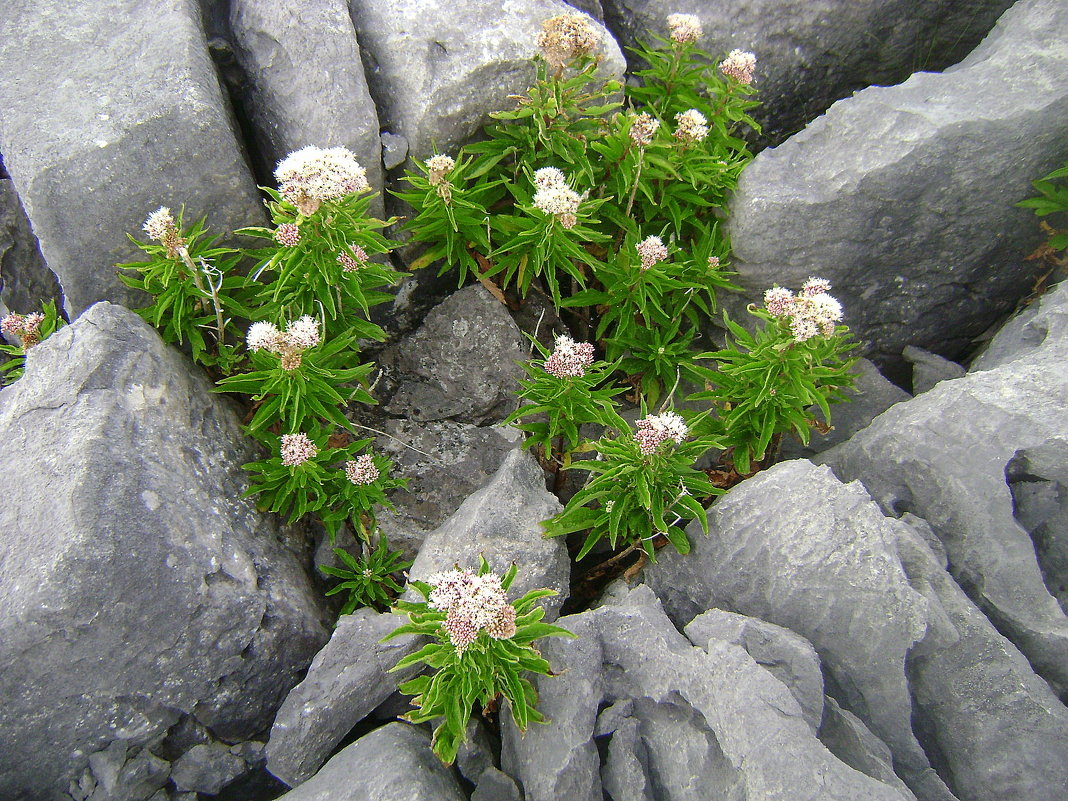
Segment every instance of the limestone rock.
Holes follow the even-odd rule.
[[[930,352],[910,345],[905,347],[902,352],[903,359],[912,364],[912,389],[914,394],[919,394],[930,389],[942,380],[949,380],[963,376],[967,372],[961,365]]]
[[[6,478],[0,515],[0,662],[9,667],[0,673],[0,797],[53,800],[82,774],[92,755],[114,746],[124,752],[158,741],[183,717],[192,717],[230,743],[248,739],[269,725],[278,705],[327,636],[320,621],[323,608],[300,561],[283,543],[276,524],[241,497],[248,483],[241,466],[251,455],[235,414],[199,372],[133,313],[103,302],[29,352],[25,377],[0,393],[0,469]]]
[[[5,20],[5,46],[0,51],[0,150],[31,221],[46,262],[60,281],[68,312],[75,315],[100,298],[141,306],[143,298],[119,282],[114,265],[138,259],[140,252],[127,240],[127,233],[139,233],[146,216],[161,205],[185,209],[188,222],[207,215],[208,226],[218,234],[263,222],[262,206],[233,129],[229,111],[205,44],[196,0],[148,0],[134,4],[117,0],[27,0],[9,8]],[[122,40],[114,38],[121,19]]]
[[[1043,237],[1029,211],[1012,205],[1035,194],[1030,182],[1064,163],[1068,154],[1062,123],[1068,111],[1068,57],[1059,32],[1068,26],[1068,6],[1058,0],[1022,0],[1005,13],[989,36],[961,64],[942,74],[917,73],[899,86],[868,88],[832,106],[825,115],[778,147],[761,152],[743,174],[731,205],[729,228],[736,271],[747,300],[756,300],[773,283],[797,289],[810,274],[828,278],[845,310],[845,321],[861,339],[871,341],[871,358],[885,368],[892,379],[902,378],[901,348],[910,343],[952,359],[960,357],[973,338],[1030,292],[1035,268],[1022,261]]]
[[[0,301],[7,310],[22,313],[38,311],[42,302],[49,300],[58,300],[57,306],[62,307],[58,283],[54,274],[50,271],[45,263],[36,238],[11,180],[0,178]]]

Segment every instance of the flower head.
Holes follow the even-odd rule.
[[[277,327],[269,322],[262,321],[251,324],[246,339],[248,351],[255,351],[264,350],[275,351],[279,341],[280,333]]]
[[[348,479],[352,484],[359,486],[373,484],[380,476],[380,472],[373,462],[373,457],[369,454],[363,454],[355,460],[347,461],[345,467],[345,472]]]
[[[314,146],[308,146],[289,155],[278,164],[275,174],[282,195],[296,206],[300,212],[306,216],[313,214],[323,201],[333,200],[370,189],[366,176],[366,171],[359,164],[352,152],[342,147],[324,149]]]
[[[350,244],[348,248],[348,252],[343,251],[338,254],[337,259],[338,263],[342,266],[344,272],[354,272],[360,269],[361,266],[366,266],[369,256],[361,246]]]
[[[708,257],[707,262],[709,269],[714,270],[719,269],[720,265],[721,266],[719,257],[714,255]]]
[[[301,350],[306,350],[320,345],[321,338],[318,321],[310,315],[304,315],[296,320],[289,322],[286,328],[285,337],[291,347]]]
[[[554,352],[545,360],[544,367],[545,371],[556,378],[579,377],[583,376],[587,367],[593,363],[594,357],[594,346],[589,343],[578,343],[566,335],[557,338]]]
[[[557,168],[553,167],[544,167],[535,171],[533,181],[536,189],[540,190],[554,187],[567,186],[567,180],[565,174]]]
[[[660,237],[656,236],[650,236],[636,245],[636,249],[639,255],[641,262],[641,270],[646,270],[658,263],[667,259],[669,254],[667,248]]]
[[[185,241],[180,235],[170,209],[162,206],[147,217],[143,225],[143,229],[149,237],[161,243],[167,248],[168,256],[172,258],[176,257],[181,247],[185,246]]]
[[[827,293],[832,286],[826,279],[810,277],[803,286],[800,294],[796,295],[788,289],[777,287],[767,290],[764,295],[764,306],[775,317],[788,320],[792,336],[798,342],[804,342],[818,335],[830,336],[834,334],[835,324],[843,318],[843,310],[839,301]]]
[[[783,317],[789,315],[795,299],[792,291],[783,287],[775,286],[764,293],[763,299],[765,307],[769,313],[776,317]]]
[[[246,338],[247,347],[251,351],[267,350],[280,356],[282,368],[290,372],[301,365],[303,351],[320,345],[321,337],[318,322],[311,315],[306,315],[288,323],[284,332],[272,324],[264,321],[253,323]]]
[[[584,14],[565,14],[546,19],[542,24],[542,31],[536,36],[536,43],[546,61],[555,69],[560,69],[569,61],[578,57],[591,54],[601,43],[601,35]]]
[[[287,247],[294,247],[299,244],[301,237],[299,226],[292,223],[286,223],[278,226],[274,233],[274,239],[281,245]]]
[[[828,292],[831,287],[830,282],[826,279],[815,277],[810,277],[802,286],[800,294],[807,297],[813,297]]]
[[[462,654],[477,638],[479,631],[484,630],[495,639],[507,639],[515,634],[515,609],[508,601],[499,577],[491,573],[476,575],[469,571],[457,569],[434,574],[426,580],[433,588],[428,597],[428,605],[433,609],[448,612],[443,626],[458,654]]]
[[[689,429],[683,418],[675,412],[668,411],[658,415],[650,415],[637,421],[635,438],[643,455],[649,455],[653,453],[665,442],[671,440],[680,445],[689,434]]]
[[[720,71],[725,75],[741,84],[747,85],[752,82],[756,59],[753,53],[735,48],[719,66]]]
[[[433,156],[426,161],[426,165],[429,175],[428,177],[430,185],[437,186],[445,180],[445,176],[455,168],[455,160],[448,155],[438,154]]]
[[[631,141],[637,146],[642,147],[646,147],[651,144],[656,133],[660,126],[660,121],[655,118],[647,112],[641,112],[634,120],[631,126],[629,134]]]
[[[0,320],[0,332],[7,335],[18,337],[24,350],[28,349],[40,342],[40,326],[44,320],[44,315],[38,311],[25,315],[14,313],[9,313]]]
[[[553,215],[567,228],[573,227],[576,222],[576,213],[583,198],[565,184],[559,184],[540,189],[535,193],[533,200],[535,207],[547,214]]]
[[[709,131],[706,118],[697,109],[691,109],[674,115],[677,124],[674,136],[678,139],[685,142],[696,142],[704,140],[707,136]]]
[[[694,15],[676,13],[668,16],[667,21],[671,39],[678,44],[688,44],[696,42],[703,34],[700,18]]]
[[[280,451],[283,465],[293,467],[298,466],[318,455],[318,448],[312,440],[304,433],[292,434],[282,435]]]

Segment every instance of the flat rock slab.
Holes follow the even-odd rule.
[[[1030,182],[1064,163],[1068,155],[1062,124],[1068,113],[1068,55],[1061,32],[1068,27],[1068,6],[1058,0],[1022,0],[1005,13],[989,36],[961,64],[942,74],[917,73],[899,86],[869,88],[835,104],[821,117],[780,146],[763,151],[743,173],[731,205],[729,228],[738,282],[751,302],[776,283],[796,290],[810,274],[828,278],[845,309],[845,320],[859,338],[871,342],[871,358],[899,378],[905,375],[900,353],[910,343],[952,359],[960,357],[972,340],[1031,291],[1036,267],[1023,259],[1044,239],[1030,210],[1012,205],[1036,193]]]
[[[241,497],[248,484],[241,465],[252,456],[234,412],[184,356],[169,347],[134,312],[102,302],[29,352],[26,375],[0,392],[0,469],[5,477],[0,517],[0,699],[0,797],[51,801],[67,790],[100,751],[156,746],[174,724],[191,718],[232,744],[252,738],[268,726],[280,703],[326,638],[323,604],[299,561],[282,540],[276,522]]]
[[[949,0],[869,0],[860,4],[849,0],[604,0],[607,22],[624,45],[650,40],[649,30],[667,36],[666,17],[674,12],[696,14],[703,22],[704,36],[699,44],[719,59],[735,48],[754,52],[758,58],[754,83],[760,90],[760,105],[754,115],[763,127],[760,142],[778,143],[823,112],[835,101],[867,86],[899,83],[918,70],[939,71],[957,62],[978,44],[1013,0],[977,0],[964,4]]]
[[[465,801],[467,797],[451,770],[445,767],[431,751],[429,735],[422,729],[397,721],[382,727],[364,736],[335,755],[314,777],[280,797],[279,801]]]
[[[263,222],[263,209],[237,141],[201,29],[199,5],[193,0],[148,0],[132,4],[119,0],[29,0],[11,6],[5,18],[5,45],[0,51],[0,151],[26,208],[48,266],[59,278],[69,313],[76,314],[100,298],[142,306],[143,297],[119,283],[114,265],[136,259],[140,252],[127,240],[127,233],[139,233],[146,216],[160,206],[185,207],[187,222],[205,215],[216,234]]]
[[[1062,284],[1042,299],[1038,310],[1027,315],[1023,331],[1015,322],[1006,327],[1012,346],[994,341],[991,347],[1002,354],[997,365],[939,385],[912,400],[894,406],[849,441],[814,458],[831,466],[842,480],[858,479],[888,514],[910,512],[926,520],[945,546],[951,572],[967,593],[1059,692],[1068,691],[1068,619],[1044,584],[1031,538],[1013,516],[1013,501],[1004,473],[1016,453],[1068,432],[1068,372],[1063,368],[1068,354],[1068,284]]]

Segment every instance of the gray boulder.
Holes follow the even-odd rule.
[[[62,307],[58,282],[45,263],[36,238],[11,180],[0,178],[0,304],[9,311],[26,313],[39,310],[42,302],[52,300]]]
[[[731,206],[729,229],[738,279],[749,301],[776,283],[795,289],[811,274],[828,278],[845,309],[845,320],[861,339],[871,341],[871,358],[898,378],[904,375],[900,354],[905,344],[917,345],[953,359],[960,357],[976,335],[1030,292],[1036,268],[1023,260],[1042,238],[1031,211],[1013,205],[1035,193],[1030,181],[1063,164],[1068,155],[1062,124],[1068,111],[1068,55],[1059,32],[1068,27],[1068,6],[1058,0],[1021,0],[1001,18],[992,33],[961,64],[943,74],[917,73],[898,87],[871,87],[833,105],[828,112],[779,147],[763,151],[743,173]]]
[[[407,620],[401,616],[362,608],[349,615],[342,616],[328,644],[315,656],[304,679],[289,693],[275,718],[266,750],[268,771],[292,787],[312,777],[351,729],[393,693],[398,685],[412,676],[412,671],[393,673],[388,672],[399,660],[415,649],[417,639],[406,635],[382,644],[382,639]]]
[[[695,646],[702,647],[711,639],[740,646],[760,665],[766,669],[789,689],[801,707],[806,720],[814,732],[819,728],[823,716],[824,696],[823,679],[818,655],[812,645],[802,637],[789,630],[766,621],[718,609],[711,609],[693,619],[685,628],[684,634]]]
[[[844,701],[892,750],[899,773],[916,795],[928,799],[952,797],[935,775],[911,727],[911,702],[905,670],[906,654],[925,632],[928,601],[911,588],[897,556],[895,531],[859,483],[842,485],[828,469],[801,460],[780,463],[735,487],[709,510],[710,535],[702,537],[698,526],[689,532],[694,549],[684,557],[667,551],[643,575],[678,625],[686,624],[697,614],[712,607],[726,608],[788,628],[808,640],[845,696]]]
[[[1011,493],[1015,518],[1029,534],[1033,542],[1045,584],[1064,610],[1068,611],[1068,435],[1050,439],[1038,446],[1018,451],[1006,468],[1006,477]]]
[[[431,750],[429,735],[422,729],[398,721],[374,730],[339,752],[313,777],[296,788],[279,797],[279,801],[465,801],[467,797],[451,770],[443,766]]]
[[[902,352],[902,357],[912,365],[912,390],[914,394],[919,394],[930,389],[941,381],[954,379],[963,376],[966,372],[965,367],[936,354],[911,345],[905,347]]]
[[[197,792],[213,795],[244,772],[246,767],[244,760],[222,744],[199,744],[181,756],[172,766],[171,777],[177,789],[183,791]]]
[[[59,278],[69,313],[76,314],[100,298],[141,306],[144,298],[120,284],[114,265],[137,259],[140,252],[127,240],[127,233],[139,233],[146,216],[161,205],[185,209],[188,222],[205,215],[215,233],[263,223],[262,205],[234,133],[229,111],[204,42],[199,9],[194,0],[151,0],[134,4],[112,0],[28,0],[11,7],[5,19],[5,45],[0,51],[0,150],[30,219],[48,265]],[[121,20],[122,46],[100,46],[115,41],[116,20]]]
[[[674,627],[648,588],[638,587],[622,601],[558,621],[580,636],[577,640],[551,639],[543,649],[558,676],[538,678],[537,685],[549,712],[550,724],[532,728],[521,738],[512,725],[504,725],[503,768],[521,781],[527,801],[548,801],[563,798],[599,801],[608,787],[614,798],[683,800],[760,798],[770,801],[804,798],[903,801],[914,796],[857,772],[832,756],[816,738],[791,692],[738,646],[711,638],[703,648],[693,647]],[[598,701],[619,702],[633,700],[612,715],[612,724],[598,727],[594,715]],[[604,747],[609,756],[600,771],[594,736],[611,737]]]
[[[930,753],[935,754],[942,774],[962,800],[974,801],[1062,801],[1068,795],[1068,711],[1043,680],[1036,676],[1024,656],[1000,634],[965,595],[910,526],[902,524],[897,529],[902,560],[912,582],[932,602],[928,633],[909,656],[909,668],[918,725]]]
[[[1068,285],[1062,285],[1042,299],[1039,310],[1029,318],[1027,337],[1041,337],[1041,343],[1023,347],[1016,358],[937,386],[908,402],[897,404],[849,441],[816,457],[831,466],[842,480],[859,479],[888,515],[910,512],[928,521],[945,546],[952,574],[973,600],[1030,660],[1035,669],[1061,693],[1068,689],[1068,619],[1044,585],[1031,538],[1014,518],[1012,497],[1005,480],[1005,468],[1016,453],[1068,432],[1064,400],[1068,393],[1068,372],[1063,369],[1068,350]],[[1008,334],[1019,343],[1020,330],[1013,325]]]
[[[410,571],[411,577],[423,579],[436,572],[450,569],[455,565],[467,569],[477,569],[480,555],[485,557],[494,572],[501,574],[514,562],[520,570],[509,594],[513,599],[536,587],[555,590],[557,595],[541,600],[548,620],[554,618],[569,593],[570,562],[564,538],[546,538],[540,523],[562,510],[561,504],[545,488],[543,471],[532,455],[516,447],[505,459],[498,471],[484,487],[469,497],[445,523],[427,536]]]
[[[346,0],[314,0],[295,4],[278,0],[234,0],[230,7],[230,20],[236,55],[248,81],[245,103],[264,157],[273,165],[290,153],[310,144],[325,147],[343,146],[355,153],[374,190],[383,190],[382,150],[377,113],[367,87],[359,48]],[[381,199],[375,210],[381,212]]]
[[[515,408],[519,377],[525,375],[517,362],[527,359],[521,334],[505,308],[479,284],[457,291],[427,315],[421,328],[384,352],[379,362],[384,375],[378,392],[385,413],[421,422],[447,419],[476,424],[501,421]]]
[[[385,0],[349,0],[353,19],[368,66],[368,78],[373,96],[378,100],[380,117],[384,130],[406,137],[411,157],[424,159],[436,152],[448,153],[478,133],[492,112],[513,109],[514,103],[508,96],[525,92],[534,80],[535,36],[545,18],[576,11],[559,0],[529,0],[523,3],[501,3],[484,0],[445,5],[429,0],[396,4]],[[598,24],[604,35],[605,72],[620,78],[625,67],[621,52],[610,35]]]
[[[241,465],[252,457],[234,412],[182,355],[170,348],[133,312],[102,302],[29,352],[26,376],[0,393],[0,471],[6,478],[0,524],[0,662],[9,667],[0,673],[0,797],[52,800],[80,778],[92,755],[110,748],[131,750],[159,742],[173,725],[190,716],[229,743],[249,739],[268,726],[279,704],[325,639],[320,601],[301,563],[282,540],[276,523],[241,497],[248,483]]]
[[[808,445],[803,445],[800,440],[792,436],[785,437],[780,451],[782,459],[806,458],[847,440],[854,434],[871,423],[873,419],[894,404],[910,398],[910,394],[885,378],[871,361],[861,358],[853,369],[856,375],[854,387],[845,393],[849,401],[831,406],[832,430],[825,435],[813,430]],[[815,408],[812,414],[819,419],[823,418]]]
[[[735,47],[754,52],[758,58],[754,83],[761,91],[755,117],[763,126],[760,142],[778,143],[826,110],[835,101],[867,86],[899,83],[918,70],[939,71],[957,62],[979,43],[1013,0],[977,0],[964,4],[948,0],[874,0],[862,3],[840,0],[797,2],[790,0],[604,0],[607,23],[625,45],[650,41],[649,30],[667,36],[666,16],[672,13],[693,13],[702,19],[704,32],[700,45],[720,59]]]
[[[443,523],[469,496],[488,482],[517,443],[518,433],[510,428],[483,426],[447,421],[421,423],[400,419],[390,419],[380,425],[385,435],[377,437],[376,448],[394,459],[396,475],[408,478],[407,488],[393,492],[389,499],[396,507],[395,511],[384,510],[378,514],[379,525],[388,537],[391,547],[403,550],[413,559],[427,534]]]

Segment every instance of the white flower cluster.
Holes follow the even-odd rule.
[[[678,444],[682,443],[689,434],[688,426],[680,415],[674,412],[669,411],[656,415],[650,415],[637,421],[635,438],[642,454],[647,455],[654,453],[664,442],[671,440]]]
[[[365,250],[359,245],[350,244],[348,248],[348,252],[343,251],[338,254],[337,261],[342,267],[344,272],[354,272],[367,264],[369,257]]]
[[[793,292],[786,288],[775,286],[764,293],[764,304],[767,311],[776,317],[789,319],[791,333],[796,341],[803,342],[818,335],[830,336],[834,334],[836,323],[842,319],[842,307],[839,301],[828,294],[831,284],[826,279],[810,277],[803,285],[799,294],[795,296]]]
[[[426,581],[434,587],[429,596],[428,605],[433,609],[448,612],[443,626],[458,654],[462,654],[477,638],[480,631],[485,630],[493,639],[508,639],[516,633],[516,610],[508,601],[499,577],[491,573],[478,576],[469,571],[457,569],[433,574]]]
[[[249,351],[267,350],[281,356],[283,369],[289,370],[295,369],[301,365],[301,352],[320,345],[321,339],[318,322],[311,315],[304,315],[296,320],[289,322],[284,333],[271,323],[262,321],[253,323],[248,332],[246,340]]]
[[[700,20],[696,15],[675,13],[668,16],[667,21],[671,39],[678,44],[687,44],[694,43],[702,37],[703,31]]]
[[[675,138],[685,142],[696,142],[704,140],[708,134],[707,119],[696,108],[675,114],[675,118],[677,125],[674,134]]]
[[[314,213],[323,201],[333,200],[370,189],[365,172],[352,152],[342,147],[324,149],[314,146],[307,146],[289,155],[278,164],[275,173],[282,195],[296,206],[303,215],[308,216]]]
[[[178,255],[179,249],[185,245],[184,239],[180,236],[174,219],[171,210],[166,207],[162,206],[147,217],[142,228],[151,239],[158,241],[166,247],[170,258],[174,258]]]
[[[298,225],[291,223],[284,223],[277,227],[273,235],[276,242],[285,247],[295,247],[301,240],[300,230]]]
[[[373,457],[369,454],[364,454],[356,459],[346,462],[345,468],[346,476],[351,483],[358,486],[373,484],[380,476],[380,472],[373,462]]]
[[[719,66],[720,71],[725,75],[737,81],[741,84],[747,85],[752,83],[756,60],[756,56],[751,52],[735,49],[730,52],[728,56]]]
[[[660,126],[660,121],[655,118],[647,112],[643,112],[634,119],[628,135],[635,146],[646,147],[651,144],[656,133]]]
[[[567,336],[559,336],[556,340],[555,351],[545,360],[544,367],[545,371],[556,378],[579,377],[583,376],[587,367],[593,363],[594,357],[594,346],[589,343],[579,343]]]
[[[650,236],[636,245],[636,249],[639,255],[641,262],[641,270],[646,270],[658,263],[667,259],[669,254],[667,248],[660,237],[656,236]]]
[[[542,31],[537,34],[536,43],[547,63],[555,69],[561,69],[569,60],[582,56],[592,54],[601,44],[601,35],[587,16],[580,14],[565,14],[546,19],[542,24]]]
[[[563,172],[553,167],[546,167],[536,171],[534,177],[536,192],[533,199],[534,206],[547,214],[554,215],[564,227],[570,229],[577,223],[576,213],[583,198],[570,188]]]
[[[291,467],[298,466],[318,455],[318,448],[312,440],[304,433],[292,434],[282,435],[280,449],[282,464]]]
[[[429,158],[426,162],[426,166],[429,173],[428,179],[430,184],[436,186],[442,182],[447,174],[453,170],[455,166],[455,160],[448,155],[438,154]]]
[[[36,345],[40,340],[39,328],[44,319],[44,315],[38,311],[25,315],[12,312],[0,319],[0,332],[6,335],[18,337],[24,350]]]

